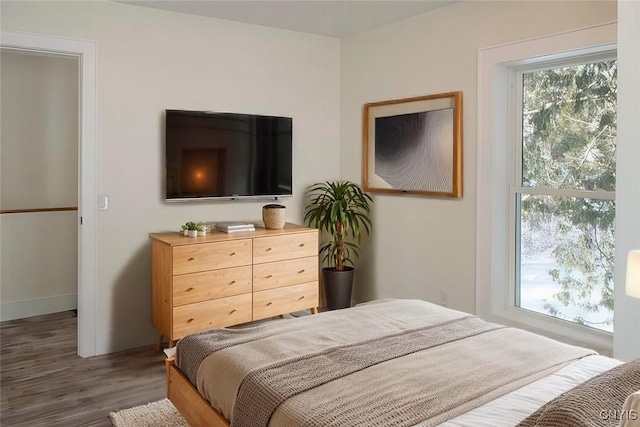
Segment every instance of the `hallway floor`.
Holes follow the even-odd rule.
[[[150,346],[107,355],[84,359],[77,356],[77,319],[71,311],[3,322],[0,323],[0,425],[5,426],[111,426],[108,413],[166,398],[164,355]]]

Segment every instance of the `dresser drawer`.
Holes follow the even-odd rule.
[[[255,265],[253,271],[253,292],[297,284],[310,282],[318,280],[318,256],[280,261]]]
[[[308,233],[302,233],[286,235],[255,238],[253,242],[253,260],[254,264],[264,263],[296,258],[309,257],[318,255],[318,233],[316,231]]]
[[[177,275],[217,269],[241,266],[250,265],[252,261],[252,243],[251,239],[243,239],[243,240],[175,246],[173,249],[173,275]]]
[[[243,294],[234,296],[180,306],[173,309],[173,318],[172,339],[176,340],[189,334],[205,330],[229,326],[248,322],[252,320],[252,294]]]
[[[225,297],[252,292],[252,266],[244,266],[203,272],[186,274],[173,277],[173,305],[176,306]]]
[[[293,312],[318,306],[318,281],[313,282],[277,288],[253,293],[253,319],[256,320],[271,317],[285,313]]]

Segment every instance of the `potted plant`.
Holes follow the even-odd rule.
[[[203,230],[201,225],[196,222],[190,221],[185,224],[187,228],[188,232],[188,237],[197,237],[198,232]]]
[[[358,254],[362,235],[362,228],[369,237],[373,226],[369,217],[370,206],[373,201],[370,196],[364,193],[358,184],[348,181],[328,181],[310,186],[306,193],[307,201],[304,218],[307,224],[329,234],[329,240],[321,245],[320,252],[325,254],[323,260],[327,262],[328,267],[324,267],[322,271],[328,310],[350,307],[354,273],[353,263]]]

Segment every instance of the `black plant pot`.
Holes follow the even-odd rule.
[[[322,272],[323,276],[323,281],[327,305],[328,310],[334,310],[338,309],[349,308],[351,304],[351,298],[354,276],[355,271],[353,267],[345,267],[344,271],[337,271],[332,268],[323,268]]]

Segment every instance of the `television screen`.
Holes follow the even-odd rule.
[[[166,110],[166,201],[197,200],[211,198],[276,197],[292,195],[292,118],[243,114]]]

